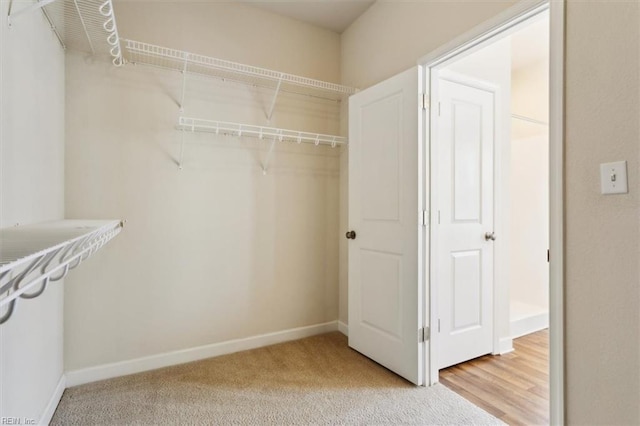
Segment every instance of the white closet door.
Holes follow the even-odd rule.
[[[349,345],[353,348],[415,384],[423,384],[423,347],[418,338],[423,306],[419,280],[419,209],[418,205],[419,171],[420,68],[416,67],[352,96],[349,101],[349,223],[356,236],[349,241]]]
[[[494,93],[454,82],[440,79],[439,84],[439,107],[437,148],[438,198],[437,253],[436,276],[438,288],[439,346],[437,367],[442,368],[493,352],[493,242],[494,216],[493,212],[494,164]]]

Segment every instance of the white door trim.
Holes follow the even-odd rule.
[[[565,364],[564,345],[564,193],[564,74],[565,0],[552,0],[550,4],[550,150],[549,154],[550,180],[549,186],[550,208],[550,281],[549,285],[550,311],[550,424],[565,424],[565,400],[564,371]]]
[[[546,10],[550,10],[550,150],[549,154],[550,168],[550,279],[549,298],[550,322],[550,425],[564,424],[565,417],[564,356],[564,259],[564,205],[563,201],[564,145],[564,62],[565,0],[544,0],[533,3],[521,2],[467,33],[456,38],[420,59],[417,63],[425,67],[426,82],[430,81],[431,70],[458,55],[469,53],[495,36],[501,35]],[[437,325],[433,304],[438,298],[430,284],[428,292],[430,325],[434,329]],[[438,369],[435,363],[431,362],[428,373],[430,385],[438,381]],[[435,355],[433,339],[429,344],[429,357],[432,362]],[[435,94],[431,93],[430,99],[436,99]],[[433,183],[430,179],[428,187]],[[430,240],[433,248],[434,241]]]

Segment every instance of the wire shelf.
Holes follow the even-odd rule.
[[[104,221],[64,220],[32,225],[0,229],[0,313],[0,325],[5,322],[14,314],[19,299],[30,299],[40,296],[49,284],[64,278],[70,270],[76,267],[118,234],[123,226],[123,221]]]
[[[185,117],[179,117],[177,129],[185,131],[213,133],[223,135],[240,137],[245,136],[254,137],[260,139],[269,139],[282,142],[311,143],[318,145],[328,145],[334,147],[341,145],[347,144],[347,139],[344,137],[332,135],[260,126],[238,123],[227,122],[193,118]]]
[[[205,56],[131,40],[123,40],[127,61],[136,64],[140,64],[227,80],[293,93],[334,100],[340,100],[344,97],[358,92],[355,88],[276,71]]]
[[[110,57],[116,66],[124,65],[123,58],[112,0],[41,0],[28,7],[11,12],[9,16],[9,21],[11,25],[20,14],[37,9],[41,9],[59,40],[64,48],[89,53],[96,56]]]

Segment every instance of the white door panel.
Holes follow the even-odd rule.
[[[349,241],[349,345],[353,348],[412,382],[423,384],[423,344],[418,341],[418,330],[421,326],[423,301],[419,299],[419,225],[418,221],[419,137],[419,115],[420,69],[416,67],[350,97],[349,102],[349,227],[356,232],[356,238]]]
[[[437,158],[437,206],[439,213],[439,223],[437,227],[437,266],[439,335],[438,367],[443,368],[492,352],[493,348],[493,242],[484,238],[486,232],[493,233],[493,202],[494,109],[495,93],[458,83],[440,79],[439,86],[440,115],[438,119]]]

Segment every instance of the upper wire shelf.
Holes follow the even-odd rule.
[[[20,299],[30,299],[40,296],[50,283],[64,278],[70,270],[76,267],[118,234],[123,226],[123,221],[62,220],[31,225],[0,229],[0,313],[0,324],[4,323],[12,316]]]
[[[89,53],[95,56],[101,56],[110,57],[114,65],[119,66],[124,63],[112,0],[40,0],[27,7],[15,11],[10,10],[8,19],[11,26],[18,15],[34,10],[41,9],[60,42],[63,48]]]
[[[357,89],[350,87],[291,74],[229,61],[136,41],[123,39],[126,61],[136,64],[143,64],[162,68],[238,82],[293,93],[333,100],[340,100],[344,97],[356,93]]]

